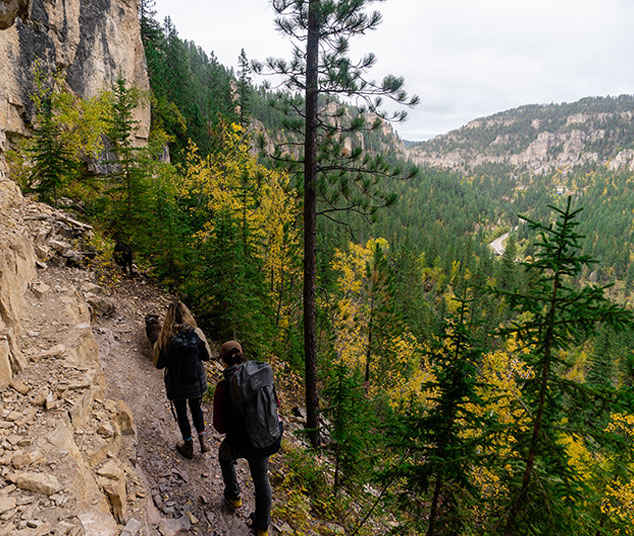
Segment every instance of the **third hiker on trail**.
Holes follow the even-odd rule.
[[[270,523],[271,493],[268,471],[269,456],[278,451],[280,447],[283,428],[278,412],[279,403],[275,393],[272,370],[270,364],[253,361],[245,361],[240,343],[228,341],[221,346],[220,357],[225,368],[223,373],[224,378],[216,387],[214,398],[213,423],[216,430],[227,435],[219,447],[219,460],[225,487],[224,494],[226,502],[231,508],[240,508],[242,504],[235,468],[236,460],[243,457],[247,460],[255,488],[255,512],[251,517],[257,536],[268,536],[268,527]]]
[[[170,303],[158,340],[155,345],[154,362],[157,369],[166,368],[164,378],[167,397],[176,409],[176,417],[183,441],[176,444],[177,451],[186,458],[192,459],[194,449],[190,423],[187,413],[188,404],[193,422],[199,437],[201,453],[209,452],[209,448],[205,440],[205,425],[201,405],[203,395],[207,389],[207,376],[202,361],[209,361],[210,353],[205,336],[198,327],[189,309],[180,300]]]

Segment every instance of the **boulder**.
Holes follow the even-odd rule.
[[[82,531],[79,533],[83,536],[117,536],[119,532],[114,518],[109,513],[84,506],[78,514],[78,517],[82,526]]]
[[[9,351],[9,344],[6,337],[0,336],[0,391],[2,390],[10,384],[13,378],[13,371],[11,365]]]
[[[113,514],[118,523],[124,523],[127,516],[127,500],[126,481],[122,470],[119,478],[113,479],[106,477],[100,477],[98,480],[100,484],[107,496],[110,503]]]
[[[66,256],[67,253],[72,250],[72,245],[67,242],[59,240],[50,240],[47,245],[54,250],[62,256]]]
[[[115,480],[120,480],[124,478],[125,472],[120,462],[116,460],[112,459],[108,461],[96,471],[97,475],[110,479]]]
[[[114,422],[119,426],[122,435],[135,435],[136,431],[134,422],[134,418],[128,405],[122,400],[116,400],[116,412],[113,418]]]
[[[138,532],[142,525],[137,519],[131,518],[127,523],[122,531],[119,536],[135,536]]]
[[[21,473],[14,473],[7,476],[8,480],[16,484],[19,488],[47,495],[51,495],[62,490],[62,486],[57,478],[53,475],[48,473],[23,472]]]
[[[16,497],[0,496],[0,515],[6,512],[14,510],[16,507]]]
[[[91,318],[95,319],[102,317],[110,317],[116,310],[116,303],[112,299],[102,296],[90,296],[87,300],[90,310]]]
[[[34,397],[32,402],[36,406],[44,407],[49,396],[50,391],[47,387],[43,387],[38,391]]]
[[[50,287],[44,283],[40,281],[31,284],[31,290],[35,296],[39,299],[43,297],[44,295],[50,291]]]
[[[42,456],[38,451],[32,453],[28,452],[20,452],[12,456],[11,463],[15,469],[19,470],[24,468],[32,464]]]
[[[177,519],[171,519],[163,518],[159,525],[159,532],[164,536],[176,536],[189,534],[191,527],[191,523],[188,517],[184,516],[184,515]]]
[[[17,379],[14,379],[14,380],[10,382],[10,387],[11,387],[15,390],[23,395],[25,395],[30,391],[30,387],[22,381]]]

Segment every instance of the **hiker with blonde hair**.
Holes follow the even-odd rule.
[[[195,319],[187,307],[181,301],[175,301],[170,304],[159,336],[154,349],[154,366],[159,369],[165,369],[164,378],[167,396],[176,411],[176,418],[183,440],[177,443],[176,449],[184,458],[192,459],[194,450],[191,429],[186,407],[189,406],[194,426],[198,435],[201,453],[209,452],[209,447],[205,440],[205,424],[201,406],[203,394],[207,391],[207,379],[203,361],[210,361],[210,351],[204,334],[197,326]]]

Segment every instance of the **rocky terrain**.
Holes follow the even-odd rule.
[[[0,72],[0,170],[4,165],[3,153],[10,148],[14,140],[27,134],[32,120],[32,106],[29,96],[33,90],[33,70],[37,62],[42,69],[59,69],[71,90],[80,97],[90,97],[113,84],[120,72],[130,85],[146,91],[149,87],[144,52],[140,34],[137,1],[131,0],[93,1],[67,0],[63,2],[48,0],[0,0],[0,57],[2,61]],[[137,108],[135,115],[138,125],[136,134],[138,143],[144,143],[148,137],[150,121],[150,108],[146,106]]]
[[[248,514],[253,508],[250,479],[246,477],[246,464],[240,465],[239,474],[244,483],[245,507],[238,513],[227,511],[223,504],[220,472],[214,455],[220,437],[211,434],[212,452],[202,457],[198,452],[192,461],[182,459],[173,448],[179,435],[165,396],[161,372],[152,367],[150,348],[144,333],[144,315],[151,311],[163,313],[170,300],[139,275],[111,284],[99,283],[93,271],[77,267],[85,261],[85,239],[91,229],[58,210],[25,199],[11,181],[0,179],[0,396],[0,536],[84,535],[88,536],[201,534],[246,536]],[[218,378],[218,371],[211,365],[210,382]]]
[[[418,164],[453,169],[465,172],[482,170],[486,171],[499,170],[516,175],[523,173],[538,175],[567,170],[577,167],[591,168],[600,165],[615,170],[619,169],[634,170],[634,97],[623,95],[619,97],[589,98],[573,103],[525,106],[472,121],[459,129],[425,142],[410,145],[407,149],[407,156]]]

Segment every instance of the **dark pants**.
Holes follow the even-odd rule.
[[[270,523],[271,497],[271,490],[269,481],[268,468],[269,456],[257,457],[249,457],[245,456],[237,449],[232,447],[225,438],[219,448],[219,461],[225,486],[224,494],[228,497],[238,497],[240,494],[240,487],[236,477],[235,466],[237,458],[245,458],[248,463],[253,481],[255,490],[255,529],[267,529]]]
[[[205,431],[204,419],[201,406],[202,398],[194,398],[196,399],[182,400],[174,400],[173,402],[176,412],[178,425],[184,440],[191,439],[191,428],[187,413],[187,404],[188,402],[193,422],[197,432],[200,434]]]

